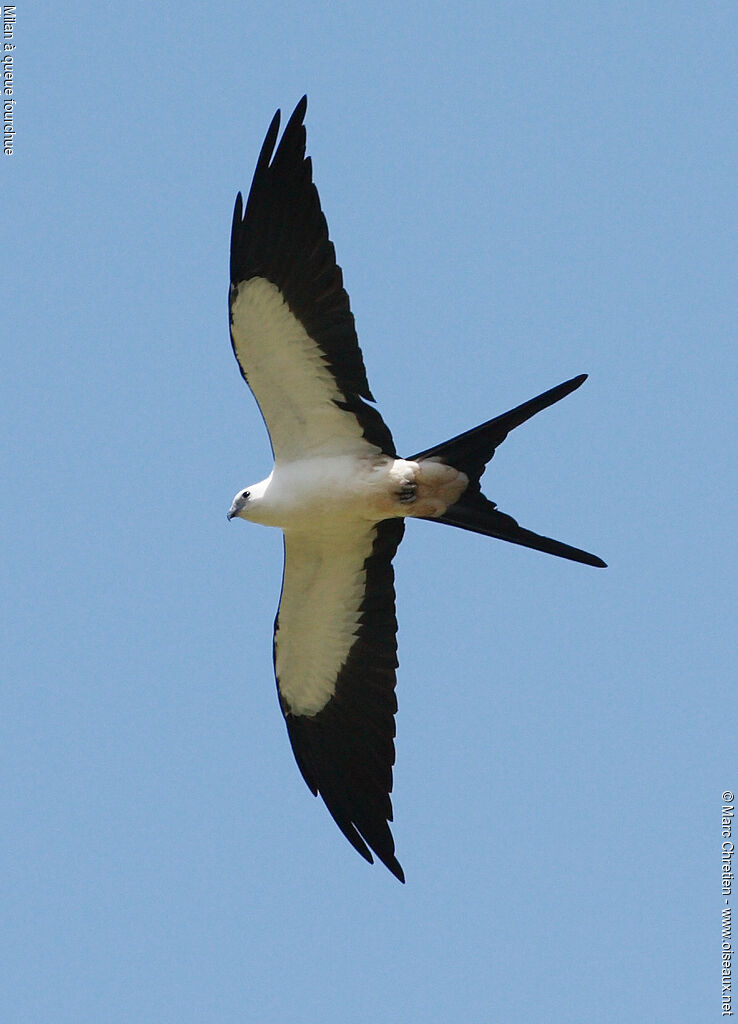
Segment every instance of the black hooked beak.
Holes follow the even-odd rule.
[[[229,521],[238,516],[240,512],[244,507],[249,497],[248,492],[235,498],[231,507],[227,514],[227,518]]]

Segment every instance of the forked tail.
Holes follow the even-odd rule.
[[[516,520],[497,509],[495,503],[486,498],[481,491],[480,480],[487,464],[510,431],[544,409],[557,402],[581,386],[587,375],[582,374],[553,388],[509,411],[445,442],[410,457],[412,462],[435,458],[464,472],[471,482],[457,502],[449,507],[443,515],[428,519],[504,540],[592,566],[605,567],[606,563],[595,555],[520,527]]]

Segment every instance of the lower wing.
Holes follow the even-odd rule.
[[[323,533],[286,532],[283,588],[274,634],[274,663],[280,701],[296,761],[312,794],[320,795],[341,830],[357,851],[371,863],[373,852],[401,882],[405,877],[394,853],[394,843],[388,822],[392,820],[391,794],[395,731],[397,650],[393,558],[405,528],[401,518]]]

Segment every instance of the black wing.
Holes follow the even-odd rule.
[[[303,97],[289,120],[275,152],[280,116],[277,111],[263,143],[244,213],[240,192],[236,199],[231,236],[231,281],[230,304],[232,345],[242,373],[254,393],[269,431],[276,458],[288,460],[312,452],[351,453],[369,445],[394,457],[396,453],[390,432],[377,411],[366,402],[372,400],[348,298],[312,176],[311,160],[305,156],[306,132],[303,122],[307,100]]]
[[[339,828],[359,853],[372,863],[371,849],[401,882],[405,877],[394,853],[394,842],[388,823],[392,818],[391,794],[395,728],[397,650],[393,558],[404,532],[403,520],[393,519],[367,526],[366,533],[327,537],[287,533],[285,537],[285,570],[280,608],[275,626],[274,657],[279,696],[294,754],[306,783],[315,795],[320,794]]]

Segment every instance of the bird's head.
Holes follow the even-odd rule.
[[[250,492],[247,488],[238,492],[234,499],[230,509],[226,515],[229,521],[235,517],[239,517],[244,519],[248,519],[248,508],[251,496]]]

